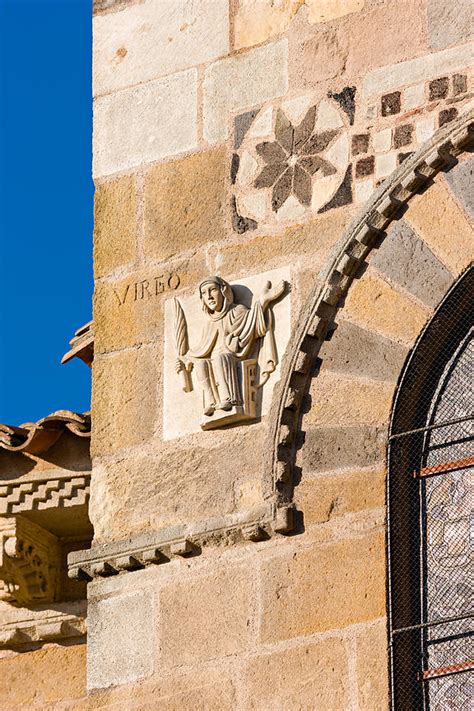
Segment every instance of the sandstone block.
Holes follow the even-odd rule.
[[[94,456],[105,454],[131,446],[145,443],[152,438],[155,426],[157,405],[157,372],[158,360],[156,350],[150,347],[143,347],[136,350],[130,350],[105,357],[95,358],[93,376],[93,395],[94,425],[92,443],[92,451]]]
[[[255,572],[249,567],[233,565],[202,577],[189,578],[164,586],[160,592],[161,625],[160,630],[161,645],[160,658],[162,666],[174,666],[186,664],[195,664],[197,659],[201,661],[238,653],[248,648],[251,636],[254,594],[252,580]]]
[[[87,681],[89,689],[101,688],[134,682],[153,673],[155,644],[153,632],[149,628],[154,616],[153,601],[149,592],[137,592],[132,594],[100,600],[90,600],[88,610]]]
[[[417,0],[404,0],[403,5],[403,26],[411,30],[400,32],[400,17],[401,9],[399,3],[365,3],[364,12],[349,15],[340,21],[340,31],[350,37],[350,50],[347,55],[346,72],[352,77],[364,77],[376,67],[390,67],[420,54],[427,45],[425,7]]]
[[[304,469],[308,471],[322,471],[347,467],[366,466],[383,461],[386,436],[385,428],[380,429],[366,426],[352,426],[348,427],[307,427],[306,436],[302,454]]]
[[[293,551],[287,555],[266,560],[262,565],[262,597],[263,615],[261,638],[264,643],[321,632],[325,630],[342,628],[348,625],[374,619],[384,615],[386,602],[385,585],[385,538],[383,533],[377,531],[356,539],[349,539],[305,550]]]
[[[474,257],[474,235],[472,227],[466,216],[442,182],[438,180],[422,195],[418,195],[410,202],[410,206],[405,218],[419,235],[423,238],[435,255],[446,265],[447,269],[456,276],[469,264]]]
[[[295,488],[295,500],[297,504],[297,508],[303,512],[305,526],[323,523],[345,514],[383,507],[385,503],[385,471],[381,468],[362,471],[352,471],[335,474],[322,474],[315,477],[303,476],[301,483]]]
[[[190,3],[185,0],[157,0],[147,0],[111,15],[97,16],[93,22],[93,71],[94,94],[98,95],[110,92],[211,61],[227,54],[229,47],[229,35],[228,0],[202,0],[198,3]]]
[[[426,12],[427,12],[427,20],[429,44],[434,49],[443,49],[449,46],[462,43],[472,37],[473,31],[472,6],[469,0],[459,0],[454,4],[443,2],[443,0],[428,0]]]
[[[236,49],[247,47],[262,43],[275,36],[285,32],[302,3],[302,0],[285,0],[277,5],[270,4],[265,0],[239,0],[237,11],[234,22],[234,45]]]
[[[227,189],[228,167],[228,157],[225,147],[215,149],[193,155],[180,160],[157,165],[148,172],[145,178],[145,249],[147,256],[162,260],[194,248],[198,248],[210,241],[221,241],[227,228],[226,217],[228,209]]]
[[[89,697],[86,705],[79,707],[81,711],[90,711],[102,709],[117,711],[189,711],[196,709],[204,709],[208,711],[235,711],[235,695],[233,683],[222,670],[211,670],[207,668],[205,672],[179,673],[163,678],[144,680],[132,686],[118,687],[102,690],[96,690]]]
[[[98,184],[95,191],[94,210],[94,272],[96,277],[101,277],[117,267],[133,262],[135,258],[136,232],[136,193],[134,180],[132,176],[125,176],[118,179]]]
[[[28,709],[39,708],[51,708],[55,702],[61,702],[67,699],[71,700],[83,698],[86,693],[86,645],[63,646],[49,645],[40,649],[0,659],[0,673],[2,681],[2,695],[0,703],[0,707],[6,711],[22,708]],[[60,674],[58,670],[63,670],[68,673]]]
[[[252,50],[242,55],[221,60],[208,67],[205,72],[203,87],[204,136],[210,144],[225,140],[228,135],[230,113],[254,106],[268,100],[285,94],[288,88],[287,71],[287,41],[282,41]]]
[[[94,155],[93,170],[95,178],[105,176],[179,153],[196,149],[198,144],[197,131],[197,82],[198,74],[195,68],[174,75],[122,90],[96,99],[94,105]]]
[[[319,357],[322,361],[321,371],[328,370],[343,373],[350,373],[374,380],[396,381],[407,355],[407,349],[380,335],[359,327],[351,322],[340,319],[329,340],[324,343],[319,353]]]
[[[401,219],[393,225],[387,237],[371,259],[371,265],[393,282],[400,285],[433,310],[447,291],[453,280],[452,275],[433,253],[423,240],[419,239],[407,223]]]
[[[370,709],[374,711],[385,711],[389,703],[388,659],[387,648],[388,643],[386,627],[385,623],[377,623],[372,626],[368,627],[357,636],[357,669],[359,705],[359,709]]]
[[[368,73],[363,81],[362,90],[364,96],[368,97],[375,94],[380,94],[395,90],[406,85],[411,85],[461,70],[469,66],[472,58],[472,49],[468,43],[430,54],[425,54],[410,60],[378,68]]]
[[[345,711],[349,708],[347,662],[345,647],[342,640],[335,638],[306,644],[283,651],[260,655],[252,658],[245,668],[243,684],[247,695],[246,709],[265,709],[309,709],[320,711]]]
[[[209,274],[204,259],[194,258],[156,266],[150,266],[146,269],[130,273],[127,277],[111,281],[96,281],[94,296],[94,319],[96,328],[95,347],[95,354],[103,353],[161,340],[163,332],[163,301],[189,287],[195,288],[198,281]]]
[[[474,220],[474,196],[472,188],[474,169],[474,157],[470,156],[460,162],[445,175],[445,177],[452,191],[457,199],[463,206],[470,218]]]
[[[293,263],[297,259],[303,259],[307,265],[306,255],[312,255],[312,262],[316,268],[322,267],[330,251],[341,237],[345,229],[349,224],[355,213],[355,207],[351,205],[324,214],[309,222],[287,228],[282,234],[250,236],[242,243],[216,247],[211,254],[215,261],[216,269],[230,276],[239,276],[248,272],[257,272],[262,268],[269,268],[284,264]]]
[[[378,276],[369,271],[351,285],[346,301],[344,312],[344,316],[361,326],[377,332],[391,339],[409,347],[411,346],[429,317],[429,311],[406,296],[392,288]]]
[[[312,407],[304,419],[304,424],[316,425],[329,427],[339,425],[345,426],[355,424],[382,425],[388,422],[394,389],[394,383],[388,383],[380,380],[376,381],[367,380],[326,371],[313,380],[310,391],[312,399]]]
[[[252,427],[209,432],[198,434],[199,440],[189,438],[163,443],[159,439],[149,453],[133,453],[127,457],[119,452],[115,458],[96,462],[89,510],[97,540],[116,540],[141,531],[197,522],[245,510],[246,500],[236,497],[236,489],[243,487],[256,476],[256,466],[260,461],[264,431],[258,424]],[[139,405],[138,397],[131,408]]]

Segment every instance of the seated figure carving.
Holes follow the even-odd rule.
[[[235,293],[229,283],[217,275],[204,280],[199,287],[199,296],[207,322],[203,330],[200,342],[195,348],[189,348],[185,318],[179,302],[175,299],[175,339],[177,354],[176,371],[184,377],[184,391],[189,392],[192,388],[191,373],[194,369],[203,394],[203,413],[205,418],[213,418],[212,422],[204,420],[202,427],[208,429],[235,421],[254,417],[255,413],[249,409],[250,403],[246,402],[246,377],[250,366],[253,375],[252,386],[257,389],[265,383],[278,364],[278,358],[275,344],[273,314],[270,306],[283,295],[289,285],[283,281],[274,286],[268,281],[258,299],[254,299],[250,308],[241,303],[236,303]],[[258,364],[259,384],[255,382]]]

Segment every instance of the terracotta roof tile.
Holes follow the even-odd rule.
[[[26,423],[18,427],[4,424],[0,424],[0,448],[14,452],[20,451],[32,454],[37,454],[47,451],[59,438],[64,432],[68,431],[79,437],[90,438],[91,422],[90,413],[79,414],[66,410],[59,410],[33,423]]]
[[[82,360],[90,367],[92,363],[94,354],[94,325],[92,320],[76,330],[74,337],[71,339],[70,344],[71,348],[62,358],[61,363],[66,363],[74,357],[78,357]]]

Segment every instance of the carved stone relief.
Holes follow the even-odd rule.
[[[287,269],[265,273],[231,285],[221,277],[212,276],[200,283],[195,296],[188,298],[176,298],[167,302],[165,322],[165,382],[164,405],[164,436],[168,439],[201,429],[206,430],[257,420],[266,410],[270,385],[266,383],[278,380],[278,366],[289,336],[290,324],[289,273]]]
[[[0,599],[9,602],[25,605],[55,600],[61,559],[59,542],[56,536],[21,516],[14,518],[1,520],[0,543]]]

